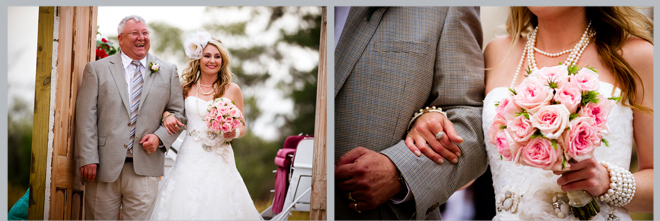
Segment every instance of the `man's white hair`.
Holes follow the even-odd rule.
[[[145,26],[147,25],[145,19],[137,15],[130,15],[125,17],[120,21],[120,22],[118,26],[117,33],[120,34],[124,31],[125,25],[127,21],[132,19],[133,20],[138,23],[141,22],[145,24]]]

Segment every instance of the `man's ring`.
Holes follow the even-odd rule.
[[[357,201],[351,196],[351,192],[349,192],[348,195],[348,199],[353,202],[356,203]]]
[[[354,210],[358,213],[362,213],[360,212],[362,211],[358,210],[357,206],[358,204],[356,201],[354,204]]]
[[[438,141],[439,140],[443,138],[445,134],[443,131],[441,131],[439,132],[435,135],[435,137]]]

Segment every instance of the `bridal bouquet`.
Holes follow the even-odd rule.
[[[239,109],[234,102],[228,99],[222,98],[218,98],[211,103],[207,109],[207,114],[205,120],[206,125],[209,129],[218,133],[225,133],[233,131],[245,124],[243,115]]]
[[[568,161],[580,161],[591,158],[594,150],[602,144],[609,145],[603,136],[608,134],[607,121],[607,116],[613,105],[614,98],[607,99],[598,93],[600,83],[597,72],[593,69],[588,67],[580,69],[576,66],[559,65],[552,67],[547,67],[531,72],[521,84],[513,88],[509,88],[512,96],[502,99],[496,106],[496,116],[488,131],[488,141],[496,146],[501,159],[546,170],[561,171],[569,169]],[[580,219],[588,219],[601,210],[590,195],[583,191],[570,191],[568,194],[573,214]]]

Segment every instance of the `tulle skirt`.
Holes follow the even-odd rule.
[[[199,141],[187,137],[182,144],[175,164],[159,183],[158,194],[152,209],[146,217],[150,220],[262,220],[261,216],[255,207],[242,178],[236,168],[233,153],[229,144],[219,148],[224,149],[205,150]]]

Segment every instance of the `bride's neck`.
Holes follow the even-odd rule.
[[[203,85],[210,85],[214,83],[217,79],[217,74],[211,74],[207,75],[203,73],[202,73],[200,77],[199,83]]]
[[[589,22],[587,19],[584,11],[579,11],[574,13],[567,13],[563,15],[552,18],[538,18],[538,25],[539,29],[536,42],[536,47],[540,49],[551,53],[573,48],[580,40],[587,27]]]

